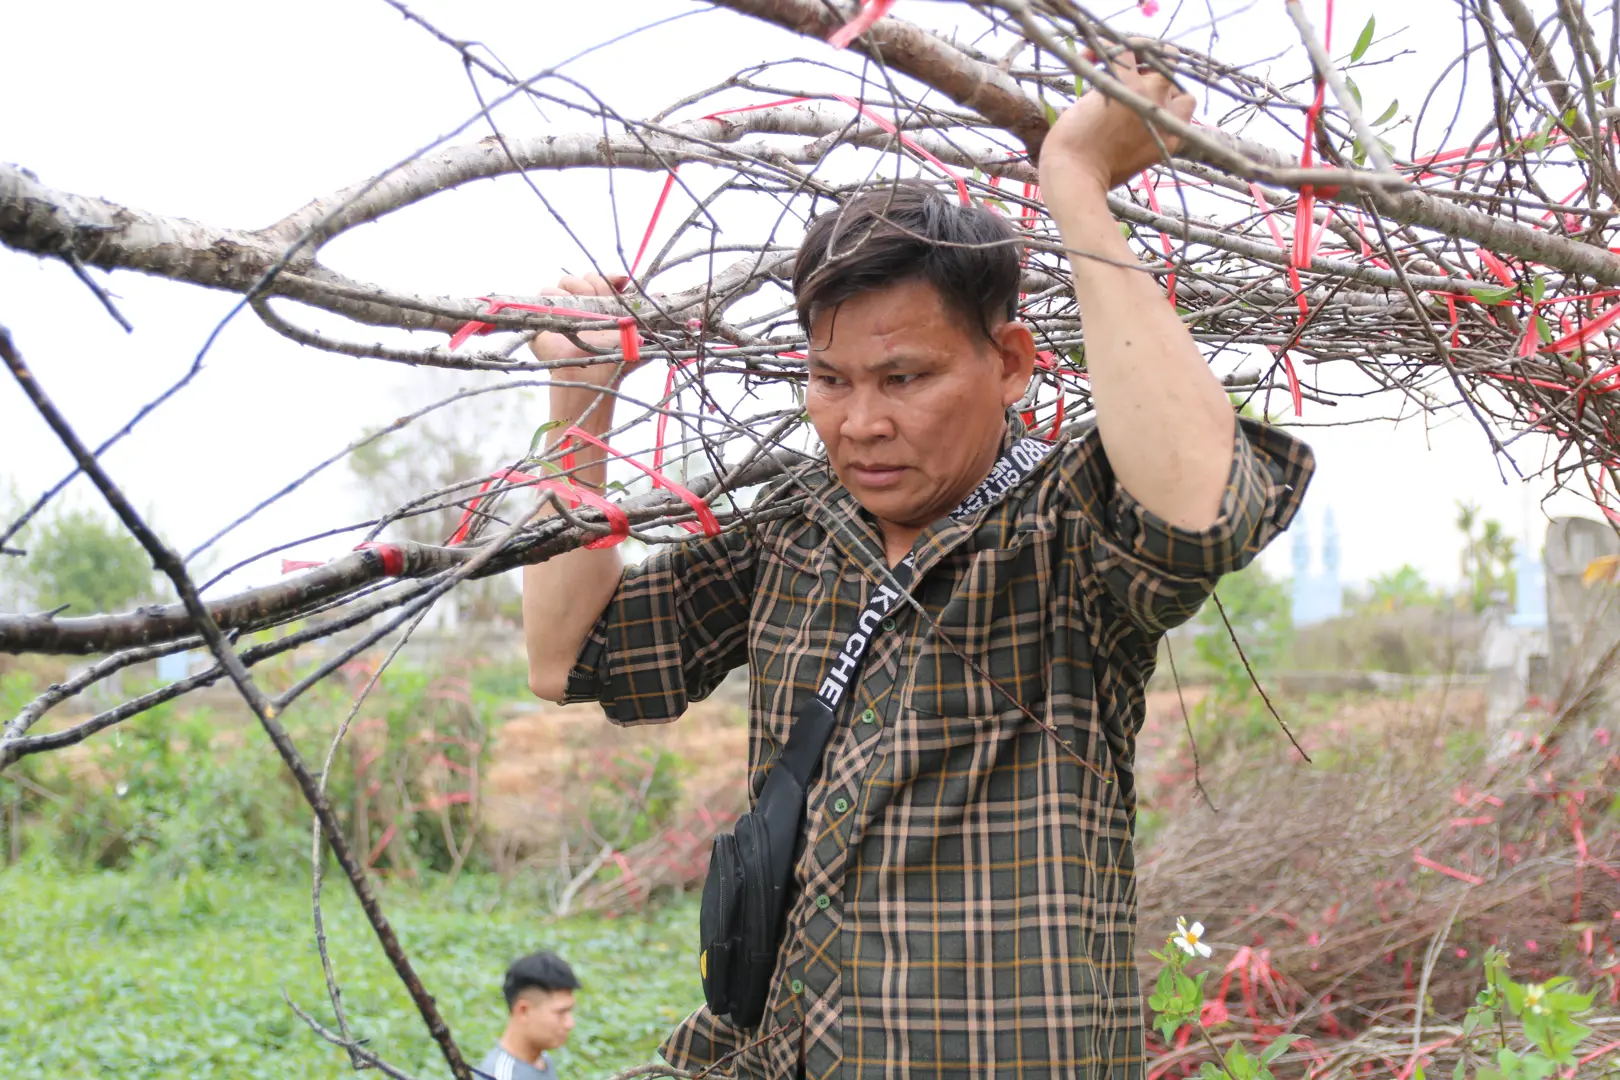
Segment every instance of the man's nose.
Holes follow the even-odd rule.
[[[882,395],[869,390],[858,389],[851,395],[840,429],[840,434],[847,439],[863,441],[891,438],[896,434],[892,406]]]

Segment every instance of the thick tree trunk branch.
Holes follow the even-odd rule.
[[[180,604],[146,606],[129,613],[63,619],[42,615],[0,615],[0,653],[92,654],[157,645],[196,633],[189,612]],[[207,610],[222,631],[246,631],[268,626],[287,616],[387,580],[383,557],[374,549],[364,549],[275,583],[207,603]],[[472,576],[490,576],[570,550],[598,534],[604,519],[598,511],[580,510],[572,515],[587,527],[574,526],[559,518],[548,519],[507,545]],[[403,553],[402,579],[425,578],[459,566],[482,550],[477,546],[451,548],[406,542],[396,545]],[[662,490],[625,500],[621,505],[634,526],[685,515],[686,503]],[[727,490],[768,482],[797,460],[797,455],[781,452],[765,455],[732,479]],[[716,477],[708,474],[686,485],[701,497],[708,498],[722,491]]]

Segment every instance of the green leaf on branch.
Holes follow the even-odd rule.
[[[1374,126],[1381,126],[1392,120],[1396,113],[1399,105],[1398,98],[1393,100],[1383,113],[1373,122]]]
[[[1360,91],[1353,79],[1346,75],[1344,79],[1347,88],[1356,102],[1358,109],[1362,104],[1362,96]]]
[[[1376,22],[1375,16],[1370,16],[1351,51],[1350,58],[1351,63],[1358,61],[1364,56],[1374,37]]]
[[[558,427],[563,423],[559,420],[551,420],[542,424],[535,430],[529,446],[529,453],[532,457],[538,449],[545,433]]]
[[[1254,1080],[1258,1072],[1258,1065],[1249,1055],[1241,1043],[1235,1041],[1226,1054],[1224,1063],[1227,1072],[1233,1080]]]
[[[1297,1035],[1282,1035],[1277,1038],[1260,1054],[1259,1061],[1261,1065],[1268,1065],[1279,1056],[1286,1051],[1291,1044],[1303,1036]]]
[[[1470,291],[1476,300],[1485,305],[1493,305],[1505,302],[1516,295],[1516,289],[1510,288],[1473,287]]]

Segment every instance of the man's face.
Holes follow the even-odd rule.
[[[817,311],[812,320],[807,410],[839,479],[861,504],[883,523],[921,530],[951,511],[986,474],[997,456],[1007,407],[1021,398],[1033,370],[1034,344],[1027,328],[1015,322],[994,327],[995,341],[946,308],[939,293],[924,280],[907,280],[880,290],[857,294],[836,308]]]
[[[548,1051],[561,1048],[567,1041],[574,1024],[573,1010],[576,998],[572,990],[546,991],[532,988],[523,992],[514,1004],[512,1014],[528,1043],[538,1051]]]

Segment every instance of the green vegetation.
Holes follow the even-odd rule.
[[[291,878],[216,872],[166,876],[143,871],[70,875],[35,860],[0,872],[0,1076],[117,1076],[124,1080],[201,1076],[217,1079],[273,1077],[321,1078],[350,1075],[347,1056],[310,1032],[281,999],[283,991],[323,1023],[333,1023],[314,946],[307,885]],[[691,950],[696,936],[696,906],[685,902],[656,909],[645,918],[545,920],[519,890],[485,874],[418,891],[386,889],[384,907],[466,1054],[480,1058],[498,1036],[505,1018],[499,980],[509,959],[539,947],[553,948],[571,962],[584,983],[573,1040],[556,1058],[562,1076],[600,1075],[650,1059],[661,1037],[702,999]],[[352,1026],[391,1062],[422,1078],[449,1073],[341,879],[331,880],[324,906],[333,958]]]
[[[1562,975],[1540,983],[1514,981],[1508,974],[1508,956],[1499,949],[1489,948],[1482,962],[1485,983],[1463,1021],[1463,1053],[1451,1073],[1455,1080],[1543,1080],[1562,1070],[1572,1076],[1581,1062],[1576,1053],[1593,1034],[1593,1029],[1576,1019],[1590,1011],[1596,992],[1578,993],[1573,980]],[[1206,998],[1205,984],[1212,967],[1189,976],[1188,965],[1213,954],[1210,946],[1201,942],[1204,926],[1178,920],[1177,930],[1152,957],[1162,965],[1148,1005],[1153,1023],[1167,1043],[1184,1027],[1198,1034],[1213,1059],[1200,1063],[1199,1080],[1276,1080],[1269,1066],[1302,1037],[1298,1034],[1277,1035],[1256,1057],[1250,1054],[1241,1038],[1232,1040],[1224,1053],[1209,1033],[1230,1023],[1230,1013],[1223,1002]],[[1415,1051],[1410,1069],[1414,1080],[1424,1080],[1425,1072]],[[1430,1049],[1455,1041],[1447,1038]]]
[[[104,514],[81,509],[59,509],[31,527],[18,540],[29,553],[14,569],[19,584],[34,608],[53,609],[67,605],[69,614],[79,616],[125,609],[153,595],[154,573],[150,556],[122,526]]]
[[[1223,740],[1230,739],[1243,743],[1269,733],[1274,723],[1249,671],[1261,679],[1279,666],[1291,642],[1292,630],[1289,595],[1286,584],[1270,578],[1257,563],[1221,579],[1212,600],[1205,605],[1197,618],[1201,631],[1193,644],[1198,673],[1209,678],[1210,690],[1197,709],[1197,721]]]
[[[1417,568],[1409,564],[1404,564],[1395,570],[1381,572],[1370,580],[1368,594],[1364,600],[1359,598],[1359,606],[1370,612],[1383,613],[1432,606],[1440,602],[1442,597],[1439,591],[1430,586]]]
[[[1494,603],[1512,602],[1516,586],[1513,564],[1515,552],[1515,542],[1498,521],[1481,519],[1477,505],[1458,502],[1456,524],[1464,542],[1460,558],[1460,567],[1465,585],[1465,595],[1458,598],[1461,603],[1476,613],[1483,612]]]

